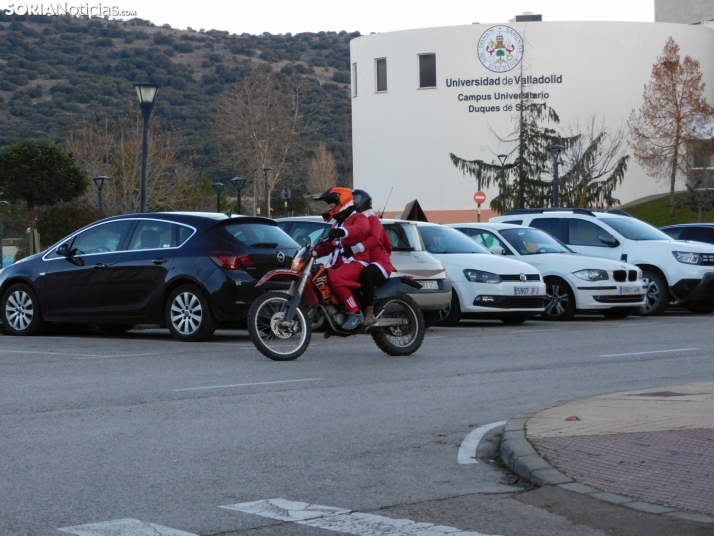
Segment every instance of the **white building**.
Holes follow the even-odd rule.
[[[408,30],[362,36],[351,42],[354,185],[371,193],[376,207],[383,207],[391,191],[385,214],[398,215],[407,203],[417,198],[431,220],[443,222],[476,221],[476,206],[473,197],[477,189],[475,179],[458,171],[449,160],[450,152],[470,160],[498,161],[495,155],[514,149],[499,142],[495,134],[504,137],[513,131],[520,76],[532,76],[528,91],[536,93],[558,113],[563,132],[577,121],[585,122],[594,114],[612,130],[625,125],[631,111],[642,106],[642,94],[654,64],[670,36],[679,44],[681,56],[689,55],[701,63],[707,101],[714,104],[714,30],[708,27],[661,23],[600,22],[517,22]],[[667,184],[648,177],[631,157],[624,184],[614,194],[624,203],[669,190]],[[499,192],[493,189],[486,191],[489,200]]]

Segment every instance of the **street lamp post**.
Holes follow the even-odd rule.
[[[231,182],[234,186],[236,190],[237,194],[237,214],[241,214],[242,209],[241,202],[241,190],[246,185],[247,179],[239,177],[234,177],[236,178],[231,179]]]
[[[554,160],[553,167],[553,200],[554,208],[559,208],[559,188],[558,163],[559,156],[561,152],[565,147],[561,145],[554,145],[550,147],[552,155]]]
[[[104,212],[103,205],[103,186],[105,181],[111,180],[111,178],[107,176],[96,176],[92,178],[98,189],[98,209],[100,212]]]
[[[147,185],[149,142],[149,120],[153,107],[153,103],[160,86],[151,84],[133,84],[137,93],[144,122],[143,130],[142,151],[141,190],[140,197],[140,212],[145,213],[147,209]]]
[[[271,218],[270,207],[270,195],[268,185],[268,172],[274,169],[270,167],[265,167],[267,168],[263,168],[264,178],[265,191],[266,199],[266,217]]]
[[[216,182],[218,183],[213,183],[212,186],[217,196],[217,212],[221,212],[220,203],[220,195],[225,186],[224,183]]]
[[[0,200],[0,269],[2,269],[4,265],[3,247],[2,242],[2,208],[7,205],[9,205],[7,201]]]
[[[477,176],[477,191],[480,192],[482,187],[482,171],[480,166],[484,161],[481,159],[477,159],[473,162],[479,165]],[[477,201],[477,222],[481,222],[481,203]]]

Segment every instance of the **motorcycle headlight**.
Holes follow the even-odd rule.
[[[500,276],[496,274],[488,272],[477,270],[469,269],[465,269],[463,272],[467,280],[471,282],[483,283],[496,284],[502,281]]]
[[[572,273],[577,277],[584,280],[589,281],[595,281],[608,280],[609,278],[607,271],[603,270],[591,269],[586,269]]]
[[[682,263],[696,265],[701,264],[701,257],[699,253],[673,251],[672,253],[677,260]]]

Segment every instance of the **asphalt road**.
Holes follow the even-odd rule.
[[[495,462],[498,428],[488,433],[479,445],[476,464],[459,465],[457,455],[463,438],[480,426],[567,401],[606,393],[714,379],[714,315],[669,314],[662,317],[613,321],[586,317],[564,324],[533,322],[514,327],[495,322],[466,322],[456,328],[429,328],[422,348],[414,356],[399,358],[383,355],[369,337],[325,340],[317,333],[309,350],[295,362],[275,363],[257,353],[244,331],[218,332],[208,343],[177,343],[164,330],[135,330],[122,337],[75,333],[28,338],[0,337],[0,535],[51,535],[61,528],[75,534],[130,535],[321,535],[338,527],[282,521],[273,506],[255,514],[264,503],[248,508],[243,503],[279,498],[346,510],[343,531],[353,534],[420,534],[422,525],[409,525],[411,532],[387,532],[394,519],[454,527],[464,533],[511,536],[633,534],[650,523],[642,514],[602,513],[611,506],[591,505],[564,493],[530,489]],[[697,526],[673,522],[665,528],[668,534],[706,534]],[[66,528],[103,523],[86,529]]]

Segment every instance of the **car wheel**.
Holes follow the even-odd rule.
[[[630,307],[615,307],[602,312],[604,316],[609,319],[623,319],[634,313],[634,309]]]
[[[695,314],[709,314],[714,312],[714,300],[704,300],[700,301],[687,302],[685,305],[689,311]]]
[[[434,325],[445,327],[454,326],[458,324],[461,318],[460,302],[456,293],[453,289],[451,303],[446,308],[439,311],[439,319]]]
[[[44,327],[45,323],[42,317],[37,297],[32,289],[27,284],[17,284],[10,287],[5,293],[0,304],[0,313],[2,320],[2,332],[8,335],[25,336],[38,334]]]
[[[212,335],[217,327],[210,310],[208,301],[198,287],[194,285],[183,285],[174,290],[167,301],[165,311],[165,320],[168,328],[176,339],[186,342],[196,342],[204,340]]]
[[[512,317],[507,317],[499,319],[505,324],[508,325],[518,325],[522,324],[531,318],[530,316],[516,316]]]
[[[546,286],[546,302],[545,309],[542,315],[544,319],[554,321],[566,321],[572,319],[576,311],[576,306],[574,294],[569,285],[563,280],[559,278],[550,278],[545,280]]]
[[[643,279],[647,287],[645,305],[640,309],[642,316],[652,316],[662,314],[669,304],[670,300],[668,285],[664,277],[657,272],[647,270],[643,270]]]

